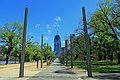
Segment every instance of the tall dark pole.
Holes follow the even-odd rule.
[[[48,44],[47,42],[47,55],[48,53],[48,48],[49,50]],[[47,58],[47,67],[49,65],[48,62],[48,55]]]
[[[24,77],[24,62],[25,54],[25,50],[26,38],[27,26],[27,22],[28,12],[28,8],[26,6],[25,10],[24,23],[23,33],[22,46],[21,57],[20,66],[19,77]]]
[[[41,68],[43,68],[43,35],[42,33],[41,42]]]
[[[70,43],[71,55],[71,68],[73,68],[73,39],[75,35],[76,34],[70,34]]]
[[[86,16],[85,7],[82,7],[83,18],[84,32],[85,44],[87,56],[87,67],[88,77],[92,77],[92,73],[91,64],[90,51],[89,39],[88,35],[87,26]]]
[[[65,53],[66,65],[67,67],[67,57],[68,45],[68,40],[65,40]]]

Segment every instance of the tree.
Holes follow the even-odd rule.
[[[112,10],[111,1],[107,0],[106,1],[99,3],[98,7],[99,7],[97,11],[92,15],[91,20],[89,25],[92,27],[93,31],[95,31],[95,35],[99,38],[97,39],[103,38],[101,39],[102,41],[101,46],[105,47],[104,48],[106,47],[107,51],[108,52],[111,50],[107,49],[107,46],[104,45],[110,43],[110,45],[114,44],[116,48],[114,51],[118,54],[118,63],[119,65],[120,61],[119,55],[120,57],[119,49],[119,45],[118,47],[119,43],[119,37],[118,39],[117,27],[119,26],[115,26],[115,24],[114,26],[115,20],[112,16],[113,16],[111,13]],[[105,38],[106,37],[110,40],[105,39]],[[106,40],[107,40],[108,43],[106,43]],[[104,53],[105,55],[105,50]],[[103,43],[105,44],[102,44]]]
[[[20,45],[18,42],[19,39],[21,41],[22,25],[18,22],[14,22],[12,23],[6,23],[5,25],[0,28],[0,38],[5,42],[3,43],[7,45],[4,45],[8,47],[6,53],[5,52],[6,56],[6,64],[8,64],[9,56],[10,55],[14,52],[13,51],[14,46],[19,45]]]
[[[43,54],[44,58],[43,58],[45,63],[46,61],[47,63],[48,58],[54,59],[55,57],[55,55],[51,48],[51,46],[45,43],[43,46]]]
[[[111,7],[112,5],[111,10],[111,17],[113,21],[113,25],[116,27],[117,27],[118,30],[120,30],[120,0],[113,0],[112,3]]]

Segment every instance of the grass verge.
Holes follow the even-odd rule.
[[[116,62],[104,61],[92,61],[92,70],[93,72],[104,73],[120,73],[120,64],[119,66]],[[84,61],[75,61],[74,63],[74,67],[75,66],[78,68],[86,69],[86,62]],[[70,65],[70,62],[68,62],[68,65]]]

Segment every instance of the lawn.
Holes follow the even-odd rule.
[[[107,61],[92,61],[92,70],[93,72],[106,73],[120,73],[120,65],[116,64],[118,63]],[[79,68],[86,69],[86,62],[84,61],[75,61],[74,63],[74,67],[75,66]],[[67,63],[70,65],[70,62]]]

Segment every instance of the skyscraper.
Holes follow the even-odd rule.
[[[59,35],[58,36],[58,32],[56,36],[55,34],[54,41],[54,52],[55,52],[57,57],[58,57],[61,51],[61,39]]]

